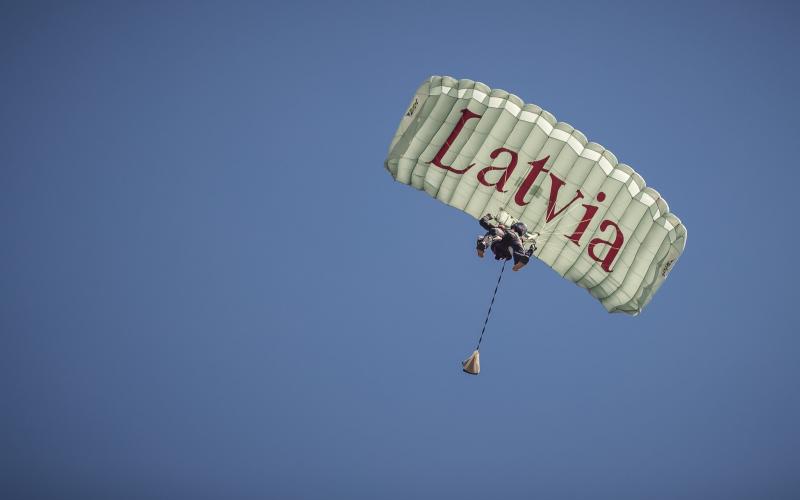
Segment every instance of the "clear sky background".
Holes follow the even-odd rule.
[[[792,2],[578,4],[577,2],[204,3],[198,2],[4,3],[0,25],[0,497],[20,499],[377,499],[794,499],[800,497],[800,327],[797,310],[798,58],[800,9]],[[392,135],[417,86],[433,73],[478,80],[542,106],[617,154],[662,194],[689,229],[688,247],[667,281],[640,317],[608,314],[586,293],[538,262],[504,279],[482,350],[482,375],[467,377],[459,368],[476,341],[498,270],[497,263],[474,256],[477,221],[393,180],[382,166]]]

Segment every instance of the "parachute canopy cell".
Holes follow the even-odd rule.
[[[604,147],[587,139],[584,134],[536,105],[526,104],[515,95],[471,80],[432,76],[419,87],[405,113],[390,146],[385,166],[395,180],[425,191],[429,195],[476,218],[502,212],[526,224],[529,230],[539,233],[536,256],[563,277],[588,290],[610,312],[639,313],[663,283],[685,247],[687,231],[658,192],[645,184],[643,178]]]

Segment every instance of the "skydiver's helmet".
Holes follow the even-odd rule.
[[[527,228],[525,224],[521,222],[517,222],[511,226],[511,229],[515,231],[519,236],[523,236],[527,232]]]

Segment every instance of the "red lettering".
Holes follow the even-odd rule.
[[[605,231],[608,226],[613,226],[615,230],[615,237],[613,243],[599,238],[592,239],[588,247],[588,252],[591,258],[597,262],[601,262],[601,268],[607,272],[611,272],[611,266],[617,255],[623,243],[624,239],[623,233],[617,224],[607,219],[600,224],[600,231]],[[611,246],[604,260],[599,258],[594,251],[595,246],[601,244]]]
[[[486,186],[496,186],[496,190],[502,193],[507,192],[503,189],[506,182],[513,172],[516,165],[518,156],[517,153],[506,148],[498,148],[490,154],[491,159],[495,159],[502,153],[508,153],[510,156],[510,160],[508,165],[504,167],[500,167],[490,166],[483,169],[478,173],[477,178],[480,183]],[[493,184],[488,182],[485,177],[488,172],[496,170],[504,170],[504,171],[499,180]]]
[[[586,209],[583,217],[578,225],[572,235],[566,237],[570,240],[576,245],[579,246],[580,244],[579,242],[581,238],[596,212],[597,212],[598,208],[597,206],[584,204],[582,206]]]
[[[546,222],[550,222],[554,218],[562,213],[575,201],[584,197],[580,190],[576,190],[576,196],[566,205],[556,212],[555,209],[555,205],[558,193],[561,187],[566,183],[554,175],[555,174],[550,173],[551,183],[551,187],[546,216]]]
[[[458,174],[462,174],[466,172],[476,164],[471,164],[465,168],[460,170],[440,163],[450,147],[463,128],[467,121],[473,118],[479,118],[483,115],[479,115],[465,108],[461,110],[462,115],[458,122],[443,145],[437,153],[433,160],[429,163],[441,168]]]
[[[598,209],[598,207],[593,205],[583,204],[582,206],[586,209],[582,218],[572,235],[566,237],[578,246],[581,238]],[[597,194],[597,200],[601,202],[604,201],[606,195],[603,191]]]
[[[526,206],[529,202],[524,201],[524,198],[541,172],[550,172],[543,167],[549,159],[549,154],[547,157],[528,163],[533,167],[520,186],[515,195],[515,202],[520,206]]]

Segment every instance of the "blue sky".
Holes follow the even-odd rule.
[[[303,498],[790,499],[800,496],[800,415],[795,202],[798,98],[798,6],[787,2],[542,3],[414,2],[392,3],[19,3],[6,5],[0,20],[0,405],[0,492],[4,498]],[[496,264],[474,257],[475,220],[393,180],[382,166],[389,142],[416,86],[433,73],[478,80],[535,102],[613,151],[660,192],[689,229],[688,247],[666,283],[640,317],[607,314],[588,294],[537,263],[504,279],[482,349],[483,372],[478,378],[461,374],[459,362],[474,345],[496,277]]]

